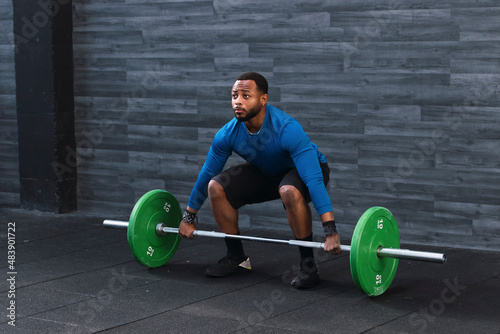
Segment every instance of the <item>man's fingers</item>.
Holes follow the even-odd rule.
[[[334,255],[338,255],[342,253],[342,250],[340,246],[334,246],[331,250],[327,250],[325,247],[325,250],[326,252]]]

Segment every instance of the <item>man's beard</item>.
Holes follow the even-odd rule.
[[[245,117],[240,117],[238,118],[235,113],[235,116],[238,122],[245,122],[250,120],[256,116],[258,115],[261,110],[261,107],[255,107],[248,111],[248,112]]]

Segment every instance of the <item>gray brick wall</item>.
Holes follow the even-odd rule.
[[[13,16],[12,1],[0,1],[0,206],[13,207],[19,207],[20,203],[20,189],[18,155],[18,138],[16,105],[16,87],[15,80],[14,49]]]
[[[172,192],[184,207],[215,132],[232,117],[229,92],[236,76],[250,70],[263,73],[270,82],[270,103],[297,118],[328,159],[332,170],[329,190],[340,230],[345,239],[349,238],[360,215],[369,207],[379,205],[390,209],[398,221],[403,242],[491,249],[500,249],[500,88],[500,29],[498,22],[500,3],[494,0],[424,1],[379,0],[375,1],[228,1],[79,1],[74,1],[75,98],[78,150],[68,153],[69,159],[78,156],[79,210],[125,219],[139,196],[153,188],[163,188]],[[287,230],[286,218],[279,201],[243,208],[241,218],[242,226],[266,226]],[[14,78],[9,69],[9,47],[2,36],[2,86],[11,91],[2,102],[4,115],[15,115],[11,84],[4,75]],[[7,167],[15,165],[15,150],[2,151]],[[3,117],[0,126],[5,130],[15,123],[15,117]],[[205,221],[213,223],[207,202],[200,214]],[[17,185],[11,184],[7,194],[15,203]],[[3,10],[0,19],[9,20]],[[11,135],[6,141],[14,148]]]

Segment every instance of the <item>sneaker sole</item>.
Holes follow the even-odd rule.
[[[205,275],[212,277],[224,277],[239,273],[248,273],[252,270],[250,260],[248,257],[246,260],[240,263],[238,267],[228,273],[222,274],[211,272],[208,271],[208,268],[204,271]]]
[[[320,281],[320,280],[319,276],[316,276],[316,278],[313,282],[309,284],[305,284],[301,282],[300,283],[300,279],[294,278],[291,283],[290,285],[296,289],[308,289],[317,286]]]
[[[230,276],[234,274],[242,274],[251,272],[251,269],[243,268],[244,267],[239,267],[230,272],[225,274],[212,273],[205,270],[204,273],[206,276],[213,277],[225,277]]]

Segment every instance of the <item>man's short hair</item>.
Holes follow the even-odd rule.
[[[248,72],[239,76],[236,80],[253,80],[256,84],[257,88],[265,94],[268,94],[268,83],[264,76],[258,73],[254,72]]]

